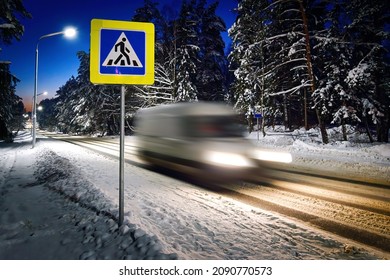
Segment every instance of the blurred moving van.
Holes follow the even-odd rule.
[[[153,107],[139,110],[135,119],[137,150],[138,156],[149,164],[157,165],[191,175],[206,176],[210,179],[215,179],[215,175],[220,175],[219,179],[226,178],[239,178],[243,177],[257,166],[255,161],[250,158],[250,154],[253,148],[250,143],[244,136],[244,131],[237,121],[237,116],[233,109],[225,104],[216,103],[195,102],[191,103],[178,103]]]

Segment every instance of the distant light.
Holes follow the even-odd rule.
[[[43,109],[43,107],[41,106],[39,106],[36,108],[40,111],[44,110]]]
[[[72,38],[76,36],[76,32],[77,33],[75,28],[69,27],[70,28],[66,28],[64,31],[64,33],[65,37],[70,38]]]

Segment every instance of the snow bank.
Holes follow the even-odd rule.
[[[177,255],[162,253],[161,245],[155,236],[149,236],[141,229],[125,221],[122,226],[118,228],[116,206],[82,174],[79,167],[75,166],[67,159],[59,156],[39,142],[34,149],[30,149],[30,143],[25,141],[16,141],[16,143],[0,147],[3,153],[0,153],[1,164],[0,195],[0,259],[156,259],[160,260],[177,259]]]
[[[274,129],[267,129],[265,138],[261,133],[258,141],[256,132],[251,133],[248,137],[256,146],[272,149],[289,151],[293,156],[293,163],[290,168],[296,167],[314,173],[323,173],[331,176],[354,180],[370,181],[374,183],[385,184],[390,185],[390,143],[370,143],[367,135],[348,127],[347,133],[350,141],[342,141],[342,136],[341,127],[331,128],[327,130],[331,140],[329,144],[322,144],[320,129],[311,129],[307,131],[303,129],[295,130],[291,132],[285,132],[283,127],[277,127]]]
[[[83,244],[91,244],[90,250],[85,251],[80,255],[80,259],[157,259],[161,260],[178,258],[175,254],[165,254],[161,252],[161,245],[155,236],[149,236],[141,229],[125,221],[122,226],[118,229],[118,207],[114,205],[107,197],[86,178],[82,174],[79,167],[75,166],[67,159],[59,156],[52,151],[45,150],[41,150],[38,155],[36,178],[42,182],[44,186],[61,194],[79,206],[87,209],[91,212],[89,217],[84,217],[75,222],[78,230],[82,232],[84,237]]]

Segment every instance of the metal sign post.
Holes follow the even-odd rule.
[[[119,218],[118,223],[120,227],[124,221],[124,152],[125,130],[125,84],[131,84],[148,85],[154,83],[154,55],[155,33],[154,25],[150,23],[123,21],[96,19],[92,19],[91,24],[90,61],[90,81],[95,84],[110,84],[121,85],[120,110],[120,121],[119,182]]]
[[[255,113],[255,117],[257,120],[257,139],[259,142],[259,133],[260,129],[259,120],[260,119],[262,118],[262,114],[260,113]]]
[[[124,219],[124,145],[125,137],[124,139],[125,133],[125,86],[123,85],[121,86],[120,109],[120,158],[119,179],[119,219],[118,223],[120,227],[123,223]]]

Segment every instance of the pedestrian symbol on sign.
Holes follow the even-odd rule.
[[[133,48],[129,41],[124,32],[122,32],[106,58],[101,66],[105,66],[109,67],[111,66],[130,67],[143,67],[143,66]]]

